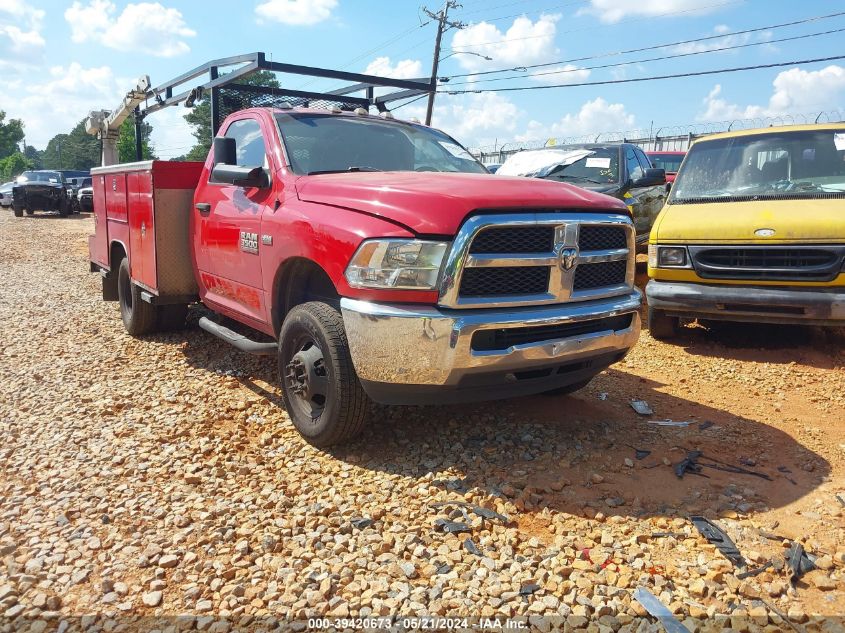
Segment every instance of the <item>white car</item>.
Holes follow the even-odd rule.
[[[8,182],[0,185],[0,206],[5,207],[11,207],[12,203],[12,188],[15,182]]]

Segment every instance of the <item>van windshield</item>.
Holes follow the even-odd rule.
[[[845,193],[845,130],[820,130],[806,131],[785,131],[701,141],[693,145],[675,181],[670,199],[671,203],[696,203],[730,199],[749,200],[772,198],[811,198]]]
[[[310,174],[363,171],[410,171],[487,173],[486,169],[464,148],[453,139],[442,132],[419,125],[370,117],[337,116],[305,113],[277,114],[276,117],[292,170],[298,174]]]

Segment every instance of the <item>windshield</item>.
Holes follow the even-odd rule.
[[[486,169],[452,138],[436,130],[420,126],[369,117],[354,118],[350,117],[303,113],[276,115],[292,170],[298,174],[307,174],[350,171],[413,171],[486,173]]]
[[[592,147],[583,149],[591,151],[590,155],[567,165],[560,165],[541,178],[549,180],[573,182],[578,181],[600,184],[614,184],[619,182],[619,151],[617,147],[607,148]]]
[[[772,197],[814,197],[834,193],[845,193],[845,130],[813,130],[809,131],[789,131],[727,138],[698,142],[691,149],[672,189],[671,201],[675,203],[739,197],[754,199]]]
[[[649,153],[648,155],[654,168],[664,169],[668,173],[677,173],[684,158],[684,154],[657,154]]]
[[[28,171],[23,173],[18,177],[17,182],[21,183],[26,182],[42,182],[57,183],[61,182],[61,175],[57,172],[34,172]]]

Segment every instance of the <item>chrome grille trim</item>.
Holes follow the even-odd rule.
[[[630,293],[634,285],[635,267],[635,231],[630,218],[625,214],[609,212],[590,213],[561,211],[557,212],[487,213],[472,216],[463,223],[448,254],[441,278],[439,292],[439,306],[452,308],[513,307],[593,300]],[[549,267],[549,284],[547,292],[529,295],[460,297],[462,275],[465,268],[515,267],[516,266]],[[541,253],[521,253],[469,254],[473,239],[482,231],[489,228],[535,226],[552,226],[556,229],[553,251]],[[575,271],[579,264],[609,262],[623,260],[628,261],[625,284],[573,291]],[[606,226],[622,228],[626,231],[628,248],[577,252],[580,225]],[[576,249],[575,265],[566,271],[561,265],[561,252],[565,249]]]

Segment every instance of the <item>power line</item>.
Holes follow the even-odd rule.
[[[788,66],[793,65],[832,61],[845,59],[845,55],[792,61],[722,69],[663,75],[647,77],[561,84],[534,86],[525,86],[454,91],[450,90],[442,90],[437,92],[453,95],[493,92],[503,92],[552,89],[552,88],[594,86],[601,85],[620,84],[689,77],[720,74]]]
[[[630,65],[650,62],[667,60],[738,49],[805,39],[838,33],[845,32],[845,28],[831,30],[771,40],[734,45],[717,48],[635,60],[631,61],[600,65],[568,68],[559,70],[492,78],[454,83],[449,85],[466,85],[487,82],[503,81],[513,79],[579,72],[590,70],[603,69]]]
[[[493,74],[512,71],[517,71],[563,64],[648,51],[702,42],[728,37],[793,26],[843,16],[845,11],[807,18],[795,21],[737,31],[668,43],[594,55],[557,61],[509,68],[451,75],[450,78],[455,78]]]
[[[391,112],[420,100],[428,96],[427,94],[423,94],[416,97],[397,106],[393,106],[390,108]]]
[[[670,12],[649,16],[627,20],[620,21],[606,26],[617,26],[659,18],[701,11],[731,5],[740,4],[744,0],[731,0],[731,1],[684,10]],[[535,35],[516,38],[509,38],[501,40],[468,44],[460,45],[452,45],[452,48],[465,48],[504,43],[544,37],[548,37],[548,35]],[[563,31],[557,34],[571,33],[585,31],[595,31],[597,27],[584,27],[586,28]]]

